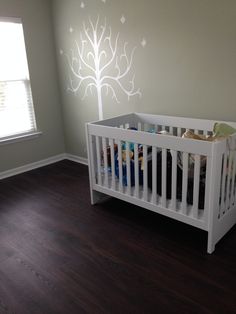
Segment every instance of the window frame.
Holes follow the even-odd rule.
[[[6,144],[7,144],[24,141],[25,140],[29,140],[35,138],[36,138],[42,134],[42,132],[38,129],[35,112],[34,102],[32,92],[31,81],[29,67],[29,66],[26,43],[25,37],[24,26],[22,18],[18,17],[10,17],[0,16],[0,22],[17,23],[21,24],[23,31],[23,35],[25,51],[26,55],[29,78],[21,81],[23,82],[23,81],[28,83],[30,88],[32,103],[33,119],[34,129],[29,131],[24,132],[24,131],[6,136],[0,137],[0,146]],[[9,82],[11,81],[10,79]]]

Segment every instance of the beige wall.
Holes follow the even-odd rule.
[[[61,110],[57,77],[57,71],[55,59],[55,52],[51,13],[51,5],[50,1],[44,0],[0,0],[0,16],[15,17],[21,17],[23,21],[24,30],[32,89],[37,123],[39,130],[43,132],[41,136],[35,139],[12,144],[0,145],[0,172],[56,155],[64,152],[64,141],[63,134]]]
[[[134,58],[133,67],[136,77],[136,86],[141,88],[142,98],[134,97],[128,101],[118,88],[117,93],[122,103],[118,104],[109,96],[103,95],[104,113],[105,117],[132,111],[146,112],[182,116],[236,121],[236,0],[230,0],[129,0],[108,0],[104,3],[100,0],[84,0],[85,7],[81,8],[81,1],[75,0],[53,0],[53,11],[62,97],[67,151],[80,156],[86,156],[85,145],[84,122],[98,119],[96,92],[81,101],[80,94],[75,95],[67,91],[69,72],[65,53],[69,53],[75,39],[79,39],[79,32],[82,28],[82,21],[87,22],[89,15],[93,20],[98,16],[107,18],[107,24],[111,26],[113,34],[120,32],[121,42],[127,41],[130,48],[137,46]],[[140,43],[145,37],[147,44],[143,49]],[[127,21],[123,25],[120,21],[123,13]],[[73,27],[73,33],[69,32],[69,27]],[[113,74],[111,70],[108,74]],[[58,53],[62,50],[63,54]]]
[[[78,40],[83,21],[88,22],[89,15],[93,21],[99,14],[101,19],[106,17],[108,26],[112,27],[112,39],[119,31],[120,37],[118,55],[122,52],[123,42],[128,41],[128,54],[136,46],[131,74],[135,74],[135,87],[142,89],[142,97],[132,96],[129,101],[119,88],[114,88],[120,103],[116,103],[112,97],[104,92],[102,96],[103,102],[104,117],[110,117],[119,114],[134,111],[203,118],[236,121],[236,42],[235,38],[236,20],[236,1],[232,0],[128,0],[107,0],[104,4],[102,0],[84,0],[85,7],[81,8],[81,0],[0,0],[0,16],[20,16],[23,20],[36,117],[38,126],[43,133],[40,137],[27,141],[0,146],[0,172],[65,152],[86,158],[86,150],[84,126],[85,122],[98,119],[96,90],[81,101],[82,90],[76,95],[68,91],[69,70],[66,55],[74,45],[74,39]],[[51,1],[56,42],[56,55],[55,50],[52,24]],[[114,68],[109,68],[106,75],[114,75]],[[125,77],[124,85],[128,85],[131,77]],[[126,19],[124,25],[119,21],[123,14]],[[143,48],[141,42],[144,37],[147,43]],[[58,86],[58,72],[60,81],[60,92]],[[55,56],[58,60],[58,69],[56,65]]]

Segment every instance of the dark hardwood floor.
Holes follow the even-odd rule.
[[[0,313],[31,313],[63,313],[67,314],[80,313],[125,313],[189,313],[236,313],[236,228],[232,229],[219,243],[214,254],[210,255],[206,254],[206,245],[207,237],[205,232],[115,199],[111,199],[95,207],[90,205],[87,167],[68,161],[64,161],[59,163],[0,181]]]

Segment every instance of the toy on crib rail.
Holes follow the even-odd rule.
[[[235,133],[236,133],[236,129],[225,123],[215,123],[213,128],[213,132],[216,139],[218,138],[218,139],[227,137]]]
[[[212,135],[195,134],[195,133],[190,130],[187,130],[182,136],[182,138],[187,138],[199,140],[208,141],[215,141],[224,139],[235,133],[236,133],[236,129],[225,123],[215,123],[213,129]]]
[[[236,129],[225,123],[215,123],[213,129],[212,135],[196,134],[190,130],[187,130],[182,136],[182,138],[194,139],[196,140],[209,141],[211,141],[209,142],[222,140],[229,137],[231,135],[235,133],[236,133]],[[194,155],[190,153],[189,158],[189,163],[188,167],[189,171],[189,177],[193,177],[194,173]],[[205,156],[201,156],[200,163],[201,174],[205,174],[206,162],[206,158]],[[178,154],[178,165],[182,170],[182,155]]]

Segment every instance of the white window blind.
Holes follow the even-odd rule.
[[[0,138],[6,138],[36,131],[36,124],[33,105],[29,75],[22,23],[18,20],[12,20],[4,21],[0,19]]]

